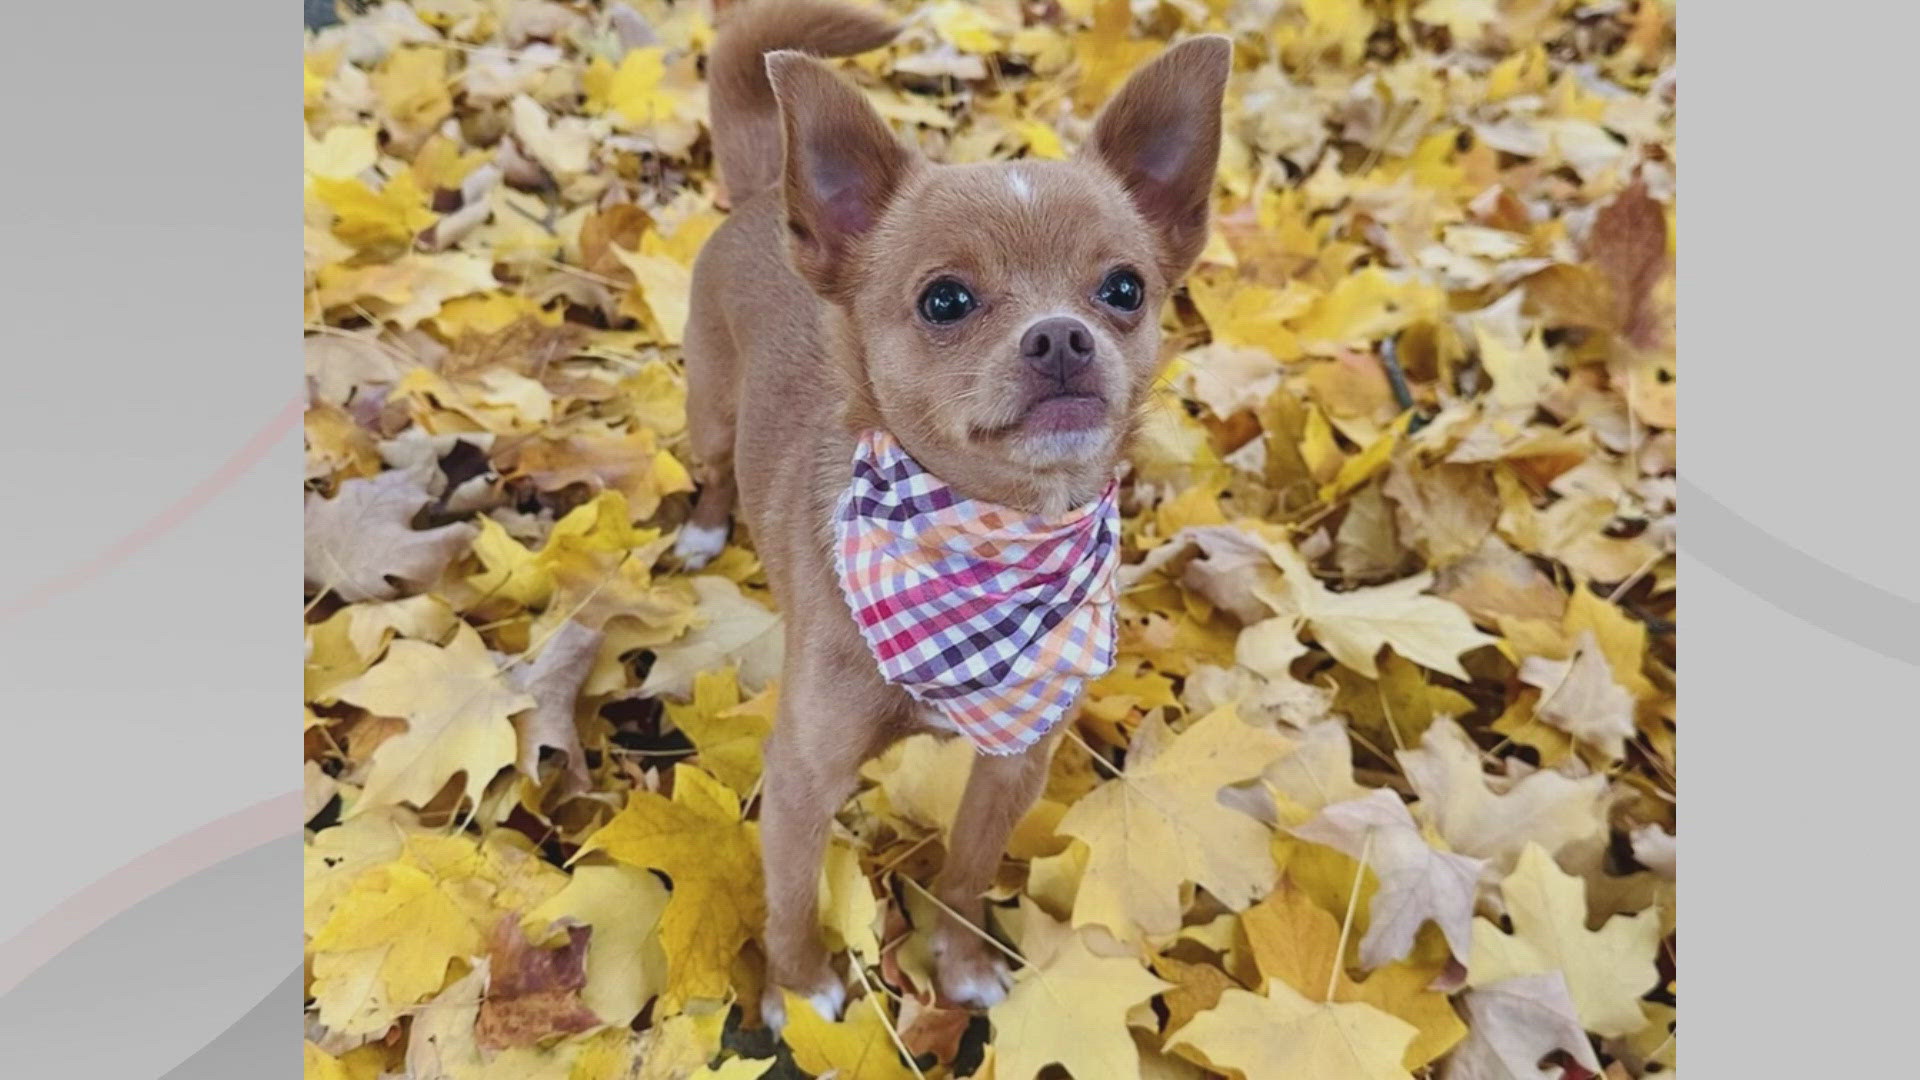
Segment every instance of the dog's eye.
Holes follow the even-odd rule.
[[[952,278],[942,278],[930,284],[920,297],[918,304],[920,313],[928,322],[936,324],[951,324],[963,318],[977,306],[976,300],[964,285]]]
[[[1138,309],[1144,301],[1144,285],[1139,275],[1130,270],[1120,269],[1110,273],[1102,283],[1096,295],[1101,302],[1118,310],[1131,312]]]

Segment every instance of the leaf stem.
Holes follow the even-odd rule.
[[[1338,943],[1329,974],[1328,985],[1323,1000],[1332,1003],[1338,983],[1338,978],[1344,966],[1345,953],[1366,869],[1375,832],[1370,828],[1364,841],[1347,907],[1343,919]]]

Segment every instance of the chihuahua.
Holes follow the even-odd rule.
[[[691,442],[701,491],[675,546],[683,565],[696,569],[723,549],[737,501],[787,625],[778,717],[766,746],[761,824],[768,918],[766,1020],[783,1024],[783,988],[807,997],[824,1017],[838,1016],[846,998],[819,933],[816,891],[832,819],[855,788],[862,763],[908,733],[956,730],[939,712],[884,676],[845,596],[834,531],[863,432],[876,432],[955,497],[1049,520],[1107,497],[1159,365],[1159,309],[1205,245],[1232,45],[1220,35],[1186,39],[1137,71],[1100,113],[1086,144],[1072,159],[934,165],[895,137],[861,92],[814,56],[848,56],[889,43],[899,28],[891,19],[828,0],[753,0],[728,10],[708,60],[715,153],[733,211],[698,256],[684,344]],[[980,1009],[1000,1001],[1010,985],[1008,969],[975,929],[1011,829],[1042,790],[1061,723],[1024,747],[976,755],[933,891],[949,912],[932,932],[939,991],[948,1002]]]

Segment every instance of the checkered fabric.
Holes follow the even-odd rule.
[[[835,517],[836,555],[843,594],[884,678],[939,711],[986,754],[1013,754],[1035,743],[1066,715],[1086,681],[1112,669],[1115,650],[1115,571],[1120,558],[1116,483],[1110,482],[1100,498],[1056,521],[964,497],[920,467],[889,434],[865,433],[854,453],[852,483],[839,500]]]

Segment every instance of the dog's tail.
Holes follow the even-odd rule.
[[[766,52],[791,49],[828,57],[849,56],[885,45],[897,35],[901,25],[886,16],[830,0],[749,0],[729,6],[710,54],[708,72],[713,143],[719,169],[733,206],[776,183],[781,169],[781,137],[776,102],[764,63]]]

